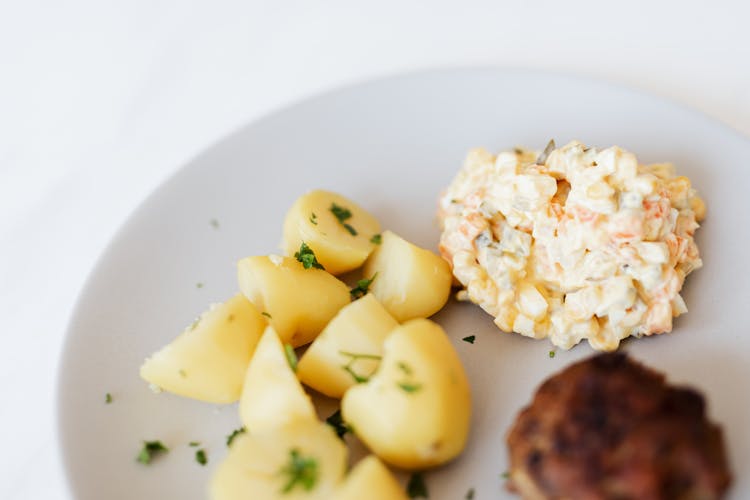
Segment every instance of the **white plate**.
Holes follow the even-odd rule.
[[[705,266],[688,278],[685,296],[690,312],[677,320],[674,333],[625,343],[635,357],[667,373],[672,381],[689,383],[707,394],[711,416],[722,423],[736,480],[731,498],[750,498],[750,478],[740,472],[750,470],[750,407],[746,385],[750,377],[750,288],[747,271],[750,141],[701,115],[656,98],[606,84],[543,73],[490,69],[429,72],[378,81],[333,92],[291,107],[245,127],[194,160],[160,188],[129,219],[98,264],[80,297],[62,360],[59,387],[59,429],[61,449],[73,493],[77,499],[202,499],[212,470],[225,454],[224,436],[239,425],[235,406],[219,407],[164,394],[154,395],[137,375],[142,359],[171,339],[211,302],[221,301],[236,292],[235,262],[240,257],[277,251],[284,212],[299,194],[316,187],[339,191],[367,207],[388,227],[423,246],[435,248],[438,237],[434,214],[438,193],[452,179],[469,147],[484,146],[492,150],[520,145],[542,148],[551,137],[560,145],[574,138],[596,146],[622,145],[647,162],[670,160],[692,181],[708,204],[708,218],[697,234]],[[472,486],[478,499],[507,497],[500,475],[508,467],[503,434],[544,377],[593,352],[586,344],[549,358],[550,343],[497,332],[489,317],[475,306],[451,303],[436,318],[451,335],[468,371],[475,399],[471,439],[464,454],[451,465],[426,475],[432,499],[458,499]],[[172,451],[147,468],[134,461],[142,439],[161,439]],[[199,467],[187,442],[202,441],[208,452],[209,466]],[[472,333],[478,337],[474,346],[459,340]],[[114,396],[113,404],[103,404],[107,391]]]

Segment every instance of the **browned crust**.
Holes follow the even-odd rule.
[[[706,419],[703,396],[691,389],[666,385],[663,375],[632,361],[621,352],[596,356],[575,364],[545,381],[538,390],[530,406],[522,410],[507,436],[511,465],[511,479],[519,493],[527,499],[624,500],[649,500],[653,499],[706,500],[721,498],[731,483],[721,429]]]

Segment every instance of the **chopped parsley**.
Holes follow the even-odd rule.
[[[179,372],[180,377],[185,378],[186,378],[187,374],[185,370],[181,369],[177,371]]]
[[[297,368],[298,360],[295,352],[293,347],[289,344],[284,344],[284,348],[287,361],[292,371],[296,372]]]
[[[403,361],[399,361],[397,364],[398,368],[407,375],[411,375],[413,372],[411,368],[405,363]]]
[[[332,203],[330,210],[342,226],[353,236],[357,236],[357,231],[349,224],[346,221],[352,217],[352,213],[349,209],[340,206],[335,203]]]
[[[136,458],[138,462],[146,465],[150,464],[153,458],[158,455],[164,453],[168,452],[169,450],[164,444],[157,440],[158,441],[144,441],[143,446]]]
[[[372,278],[368,279],[361,279],[357,281],[357,285],[350,290],[350,294],[352,301],[362,297],[368,293],[369,287],[377,276],[377,272]]]
[[[108,404],[112,403],[113,399],[111,394],[110,393],[106,393],[105,396],[105,403]]]
[[[244,427],[240,427],[242,428],[235,429],[231,434],[226,437],[226,443],[228,447],[231,446],[231,445],[233,441],[237,436],[246,432],[246,428]]]
[[[506,471],[502,473],[501,476],[502,479],[506,480],[510,478],[510,473],[507,471]]]
[[[270,319],[272,319],[272,316],[267,312],[264,311],[260,314]]]
[[[214,218],[210,220],[210,224],[214,229],[218,229],[219,228],[219,224],[218,220]]]
[[[346,365],[341,365],[342,369],[352,376],[356,383],[364,383],[368,381],[372,373],[367,376],[363,376],[355,372],[353,368],[353,364],[360,359],[380,360],[383,358],[379,355],[365,354],[353,353],[345,351],[339,351],[340,354],[350,358]]]
[[[189,444],[190,447],[195,447],[200,446],[200,442],[196,441],[193,441],[189,442]]]
[[[317,219],[317,215],[313,212],[310,217],[309,220],[313,225],[317,225],[318,224]]]
[[[298,261],[302,263],[304,268],[307,269],[314,268],[323,270],[324,268],[318,261],[312,249],[304,242],[302,242],[299,251],[295,252],[294,256]]]
[[[280,492],[287,493],[291,491],[299,485],[305,491],[311,491],[315,487],[318,477],[318,467],[317,460],[311,457],[303,457],[297,449],[290,450],[289,462],[280,470],[280,474],[287,477],[286,483]]]
[[[413,393],[418,391],[422,388],[421,384],[416,384],[405,382],[400,382],[399,384],[398,382],[398,387],[408,393]]]
[[[339,438],[343,439],[343,436],[351,430],[349,426],[343,421],[340,410],[336,410],[336,411],[326,419],[326,423],[334,429],[336,433]]]
[[[200,449],[195,452],[195,458],[196,462],[200,464],[201,466],[205,466],[208,460],[207,459],[206,453],[204,449]]]
[[[196,288],[200,289],[204,287],[204,284],[201,282],[197,282],[196,284]]]
[[[464,337],[462,340],[468,343],[473,344],[474,344],[476,337],[475,335],[469,335],[471,336]]]
[[[473,500],[474,498],[475,492],[474,488],[470,488],[467,492],[465,496],[465,500]]]
[[[410,498],[429,498],[428,490],[423,477],[420,472],[414,472],[411,476],[408,482],[407,487],[407,493]]]
[[[374,244],[379,245],[382,243],[382,235],[380,234],[376,234],[371,237],[370,242]]]
[[[549,358],[554,358],[556,354],[556,351],[552,350],[550,350],[548,354]]]

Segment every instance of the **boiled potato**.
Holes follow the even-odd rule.
[[[286,255],[293,256],[304,242],[313,250],[319,262],[331,273],[336,275],[359,268],[375,247],[372,237],[380,233],[380,225],[376,219],[356,203],[338,194],[321,190],[314,190],[298,198],[288,212],[284,222],[284,238],[282,246]]]
[[[347,448],[330,426],[315,420],[295,421],[284,427],[258,434],[243,434],[233,441],[227,457],[217,468],[210,485],[209,497],[213,500],[284,499],[329,500],[344,478],[347,462]]]
[[[357,436],[381,459],[395,466],[407,469],[420,469],[445,463],[459,454],[466,444],[471,412],[471,396],[467,378],[459,358],[446,334],[437,324],[425,319],[416,319],[403,324],[390,334],[385,341],[383,358],[377,372],[368,382],[354,386],[346,392],[342,400],[342,417],[352,427]]]
[[[432,252],[413,245],[390,231],[382,233],[382,242],[365,263],[364,276],[377,276],[369,289],[393,316],[400,322],[415,318],[425,318],[439,311],[447,302],[450,292],[452,280],[451,270],[447,262]]]
[[[349,288],[345,284],[325,271],[314,268],[305,269],[302,263],[293,258],[272,255],[247,257],[238,262],[238,274],[240,290],[268,319],[284,343],[289,343],[295,347],[311,342],[340,309],[350,302]]]
[[[344,307],[331,321],[305,352],[299,363],[297,374],[301,381],[320,392],[330,397],[341,398],[346,390],[357,383],[357,377],[368,378],[377,368],[382,351],[382,345],[388,334],[399,325],[372,294],[368,294]]]
[[[281,341],[273,328],[268,326],[263,334],[248,366],[241,395],[239,409],[242,422],[250,433],[263,432],[286,424],[295,420],[316,419],[314,407],[311,400],[296,377]]]
[[[407,496],[402,487],[384,464],[375,455],[370,455],[359,462],[351,471],[333,498],[335,500],[406,500]]]
[[[243,295],[239,294],[224,303],[216,305],[207,311],[172,342],[148,358],[140,368],[141,378],[162,389],[179,395],[213,403],[232,403],[239,398],[246,369],[256,345],[266,325],[266,321],[251,303]]]

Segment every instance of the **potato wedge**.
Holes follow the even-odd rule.
[[[209,486],[209,497],[213,500],[282,499],[329,500],[344,478],[347,461],[347,448],[330,426],[315,420],[295,421],[284,427],[257,434],[245,434],[237,437],[232,444],[227,457],[217,468]]]
[[[390,471],[375,455],[369,455],[358,463],[347,476],[343,484],[336,493],[332,500],[407,500],[407,496],[403,488]]]
[[[376,374],[367,382],[353,387],[346,392],[342,400],[342,417],[372,452],[387,463],[406,469],[420,469],[445,463],[459,454],[465,446],[468,434],[471,411],[470,389],[466,375],[458,356],[446,334],[437,324],[425,319],[416,319],[403,324],[390,334],[385,341],[383,358]]]
[[[368,377],[376,371],[382,352],[382,345],[388,334],[399,325],[371,293],[342,308],[310,346],[300,360],[297,372],[299,379],[305,384],[330,397],[341,398],[346,390],[362,379]]]
[[[266,325],[266,321],[256,309],[241,293],[224,303],[216,305],[204,313],[177,338],[147,359],[140,368],[140,376],[148,382],[166,391],[191,398],[212,403],[231,403],[237,401],[240,395],[246,370],[256,345]]]
[[[373,236],[380,233],[380,224],[372,215],[351,200],[332,192],[320,190],[314,190],[298,198],[287,213],[284,223],[284,237],[282,248],[287,256],[293,256],[303,241],[313,250],[319,261],[329,273],[336,275],[359,268],[376,246],[372,241]]]
[[[382,235],[382,241],[378,248],[371,254],[364,266],[363,272],[366,277],[378,275],[369,289],[393,316],[397,321],[402,322],[415,318],[426,318],[440,310],[447,302],[450,292],[452,280],[451,270],[447,262],[431,251],[417,247],[390,231],[385,231]]]
[[[240,290],[260,311],[268,317],[268,321],[275,329],[283,343],[289,343],[296,347],[309,343],[316,337],[341,308],[351,302],[348,286],[325,271],[313,268],[305,269],[302,263],[293,258],[272,255],[247,257],[238,262],[238,276]]]
[[[247,369],[239,405],[240,416],[243,424],[250,433],[264,432],[287,424],[296,420],[317,420],[316,413],[311,400],[296,377],[287,357],[285,349],[273,328],[268,326],[263,334]]]

